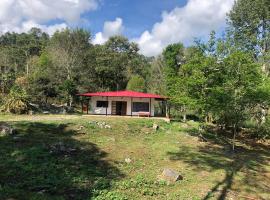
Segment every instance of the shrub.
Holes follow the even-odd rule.
[[[29,98],[25,90],[17,86],[13,86],[15,87],[12,87],[9,94],[4,98],[3,103],[3,111],[6,112],[17,114],[22,114],[26,113],[29,109]]]
[[[265,123],[264,123],[258,127],[254,133],[255,137],[257,137],[259,139],[264,139],[262,140],[269,139],[270,139],[270,117],[267,117]]]

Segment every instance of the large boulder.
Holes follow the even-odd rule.
[[[13,135],[15,132],[15,131],[10,125],[6,123],[1,123],[0,121],[0,135],[3,136]]]
[[[167,182],[168,183],[173,183],[179,180],[183,180],[183,178],[177,171],[170,169],[167,168],[163,170],[162,174],[158,177],[159,179]]]

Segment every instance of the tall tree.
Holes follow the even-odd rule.
[[[270,48],[270,4],[269,0],[237,0],[229,14],[229,23],[231,32],[236,45],[244,50],[252,52],[257,60],[262,59],[264,63],[263,67],[265,71],[267,67],[270,67],[265,65],[270,60],[265,60]]]
[[[180,109],[181,112],[183,116],[183,120],[185,121],[186,120],[187,102],[185,96],[186,98],[185,90],[184,92],[182,82],[183,80],[180,74],[180,76],[179,77],[179,72],[185,61],[185,57],[184,52],[185,50],[183,44],[180,43],[176,44],[172,44],[167,46],[163,53],[163,55],[165,66],[164,71],[166,83],[166,89],[167,93],[166,95],[170,97],[170,102],[172,102],[175,107],[176,110]]]
[[[82,29],[74,29],[76,30],[64,29],[66,30],[56,32],[52,37],[48,46],[47,51],[51,60],[52,60],[54,73],[56,75],[54,78],[54,82],[58,83],[64,95],[68,95],[68,104],[71,108],[73,102],[74,94],[74,88],[70,88],[71,85],[74,86],[79,78],[79,72],[84,66],[88,49],[90,45],[89,40],[90,42],[90,33]]]
[[[250,54],[246,54],[238,51],[231,54],[222,62],[218,64],[218,69],[212,74],[219,78],[219,81],[214,84],[210,89],[209,87],[209,92],[207,100],[212,107],[209,107],[211,111],[214,115],[218,123],[222,124],[228,127],[233,127],[233,132],[234,138],[235,139],[236,134],[239,129],[247,119],[254,117],[254,109],[263,102],[267,101],[269,104],[269,91],[264,90],[266,82],[260,69],[260,66],[254,62]],[[233,150],[234,148],[234,140],[233,141]]]
[[[146,92],[146,88],[145,81],[143,78],[138,75],[134,75],[129,81],[127,85],[127,90],[142,92]]]

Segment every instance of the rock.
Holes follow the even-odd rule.
[[[82,130],[83,128],[84,130],[84,125],[83,127],[82,125],[78,127],[77,130],[78,131]]]
[[[107,124],[103,127],[106,129],[111,129],[111,126]]]
[[[102,129],[104,128],[107,129],[111,129],[111,127],[108,123],[107,125],[106,122],[91,121],[89,123],[94,125]]]
[[[129,164],[130,162],[131,164],[131,159],[129,158],[125,158],[125,162]]]
[[[165,181],[169,183],[173,183],[179,180],[183,180],[183,178],[177,171],[170,169],[166,168],[168,169],[164,169],[162,173],[158,178],[161,180]]]
[[[43,114],[50,114],[50,112],[48,111],[43,111]]]
[[[164,121],[168,123],[172,122],[171,121],[170,118],[165,118]]]
[[[13,137],[14,140],[20,140],[22,138],[20,137]]]
[[[62,142],[57,142],[59,143],[56,143],[52,145],[50,145],[50,153],[60,153],[69,154],[77,151],[77,149],[76,148],[72,148],[66,145]]]
[[[188,124],[184,123],[180,125],[182,126],[180,127],[184,128],[188,128],[190,126]]]
[[[64,108],[63,108],[60,113],[63,114],[67,114],[67,110]]]
[[[198,141],[203,142],[207,142],[207,139],[200,133],[198,137]]]
[[[7,124],[5,123],[1,124],[0,125],[0,135],[4,136],[13,135],[15,132],[15,130]]]
[[[156,132],[159,128],[159,125],[155,123],[153,124],[153,128]]]

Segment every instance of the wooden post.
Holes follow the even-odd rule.
[[[88,98],[87,107],[87,115],[89,112],[89,102],[90,100]]]
[[[150,112],[149,116],[150,118],[151,114],[151,97],[150,99],[149,110],[150,111],[149,114]]]
[[[131,96],[131,116],[133,116],[133,98]]]
[[[165,107],[166,112],[165,110],[166,114],[166,118],[169,118],[169,112],[168,103],[166,99],[165,103],[166,109]]]
[[[81,103],[82,113],[83,115],[83,98],[81,98]]]
[[[108,95],[106,99],[107,100],[106,113],[106,117],[107,115],[107,111],[109,103],[108,100]]]

